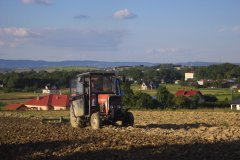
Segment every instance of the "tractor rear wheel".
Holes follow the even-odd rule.
[[[125,117],[123,121],[122,122],[122,126],[128,127],[129,126],[133,126],[134,124],[134,117],[132,113],[130,112],[126,112],[125,115]]]
[[[91,116],[90,122],[91,124],[92,129],[99,129],[101,127],[101,123],[100,116],[99,112],[95,112],[97,113],[93,113]]]
[[[70,109],[70,122],[72,127],[77,128],[83,128],[84,126],[84,120],[80,117],[76,117],[74,113],[73,106],[71,106]]]

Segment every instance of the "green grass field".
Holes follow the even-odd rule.
[[[0,102],[7,103],[7,104],[20,103],[27,100],[28,99],[34,98],[35,97],[39,95],[38,93],[30,92],[14,92],[4,93],[1,89],[0,92]]]
[[[184,86],[173,84],[160,84],[166,87],[172,94],[175,94],[177,90],[199,90],[203,93],[201,94],[206,94],[215,95],[218,99],[218,100],[222,101],[226,99],[231,100],[232,98],[231,94],[231,90],[228,88],[201,88],[199,89],[194,87]],[[135,84],[131,86],[131,88],[134,92],[135,93],[140,91],[152,95],[150,96],[155,96],[157,92],[157,90],[151,90],[141,91],[140,89],[140,85],[137,85]]]

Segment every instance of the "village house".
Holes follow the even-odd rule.
[[[24,105],[28,107],[29,109],[38,110],[66,110],[69,106],[69,99],[68,95],[50,94],[49,95],[43,96],[39,96],[35,98],[28,101],[24,102]]]
[[[240,110],[240,98],[236,99],[231,102],[231,110]]]
[[[174,84],[175,83],[176,84],[180,84],[181,80],[175,80]]]
[[[150,87],[149,83],[145,82],[142,82],[142,84],[140,88],[140,90],[146,90],[150,89]]]
[[[197,90],[188,90],[190,91],[182,90],[178,90],[176,93],[176,95],[181,95],[186,97],[190,97],[191,98],[197,95],[199,96],[199,103],[205,102],[203,94],[199,91]]]
[[[197,81],[198,85],[203,86],[204,85],[206,81],[204,80],[199,80]]]
[[[146,90],[151,89],[149,90],[156,89],[159,87],[158,83],[151,81],[150,83],[146,82],[143,82],[140,88],[140,90]]]
[[[59,94],[60,92],[57,88],[56,86],[52,86],[52,87],[51,89],[49,84],[44,87],[46,88],[42,90],[42,93],[45,94]]]
[[[183,68],[181,66],[177,66],[173,68],[177,70],[179,71]]]
[[[240,92],[240,84],[236,84],[235,86],[234,84],[231,88],[232,91],[236,92]]]

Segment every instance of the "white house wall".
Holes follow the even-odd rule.
[[[25,105],[29,108],[36,108],[38,110],[49,110],[48,106],[43,106],[29,105]]]
[[[54,106],[54,110],[66,110],[66,107],[58,106]]]

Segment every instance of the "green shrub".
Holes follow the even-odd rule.
[[[215,102],[206,102],[199,104],[199,107],[202,108],[225,108],[230,107],[230,106],[229,102],[225,101],[219,101]]]
[[[137,94],[136,92],[135,99],[135,107],[140,108],[148,108],[146,109],[154,108],[156,107],[152,98],[149,94],[140,92],[138,92]]]

